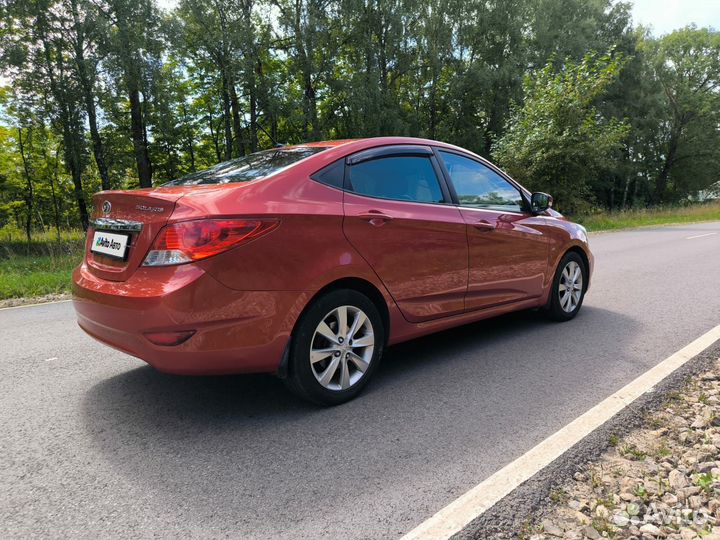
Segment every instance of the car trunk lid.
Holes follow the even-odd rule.
[[[130,191],[109,191],[101,192],[93,196],[93,217],[87,236],[85,257],[90,272],[101,278],[114,281],[126,281],[142,263],[153,241],[162,227],[166,224],[172,213],[178,200],[187,192],[187,188],[163,188],[161,189],[146,189]],[[93,251],[93,239],[97,230],[122,237],[127,236],[127,250],[124,259]]]

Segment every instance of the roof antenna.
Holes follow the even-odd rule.
[[[258,128],[270,139],[273,144],[273,148],[281,148],[285,146],[285,144],[279,143],[269,134],[257,120],[255,120],[255,123]]]

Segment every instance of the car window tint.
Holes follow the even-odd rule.
[[[311,176],[311,178],[324,184],[339,188],[343,187],[344,172],[345,166],[345,159],[340,159],[325,167]]]
[[[274,174],[292,165],[305,158],[313,155],[326,149],[326,147],[298,147],[275,149],[257,152],[243,157],[220,163],[206,170],[195,172],[163,184],[166,186],[214,184],[223,184],[231,182],[247,182]]]
[[[482,208],[520,212],[523,206],[522,198],[518,190],[501,176],[488,167],[474,160],[449,152],[439,151],[442,157],[461,205]]]
[[[431,203],[443,202],[443,197],[436,173],[429,158],[420,156],[397,156],[376,159],[356,164],[348,168],[349,180],[349,188],[356,193],[367,196],[407,201]]]

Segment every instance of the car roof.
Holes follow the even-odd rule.
[[[427,145],[448,148],[453,148],[466,153],[473,153],[465,149],[444,142],[421,138],[397,136],[385,136],[383,137],[373,137],[350,139],[328,140],[303,143],[299,143],[281,147],[288,149],[313,148],[313,147],[330,148],[334,148],[346,145],[352,145],[354,150],[358,150],[364,148],[368,148],[387,145],[406,144]]]

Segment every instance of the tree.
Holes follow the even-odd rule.
[[[243,47],[253,40],[251,36],[240,37],[243,32],[253,31],[248,22],[251,0],[217,0],[209,4],[199,0],[182,0],[177,12],[180,24],[181,52],[191,58],[202,71],[204,77],[208,79],[217,78],[223,105],[222,110],[224,141],[224,159],[245,154],[244,137],[241,118],[241,107],[236,87],[239,69],[239,59],[243,51]]]
[[[567,212],[576,212],[587,207],[592,200],[591,186],[599,182],[627,133],[627,125],[614,119],[603,118],[594,102],[602,97],[609,85],[616,80],[623,63],[621,59],[607,55],[601,57],[588,53],[580,63],[566,62],[562,71],[556,74],[553,64],[549,63],[537,73],[526,76],[523,87],[525,95],[524,105],[514,108],[505,133],[497,142],[494,156],[508,172],[531,189],[548,191],[554,194],[561,209]]]
[[[13,16],[6,31],[10,38],[4,44],[5,65],[14,73],[17,91],[26,99],[35,103],[33,109],[45,109],[50,119],[62,136],[65,165],[73,180],[75,200],[77,204],[81,224],[86,230],[89,220],[83,187],[83,173],[85,166],[85,149],[83,115],[80,92],[68,61],[69,44],[52,0],[35,0],[12,5],[10,11]]]
[[[96,13],[94,8],[85,0],[65,0],[63,7],[67,17],[61,22],[64,31],[69,41],[76,76],[82,95],[93,147],[93,153],[101,180],[102,189],[107,190],[112,187],[105,157],[104,145],[98,127],[96,104],[96,96],[97,72],[100,60],[98,45],[101,40],[101,35],[106,31],[106,27]]]
[[[108,0],[103,4],[96,4],[104,19],[104,23],[111,30],[105,43],[106,52],[114,62],[119,81],[124,88],[129,101],[130,113],[130,130],[140,187],[152,187],[152,166],[149,155],[146,117],[148,113],[149,90],[147,84],[149,64],[157,61],[161,54],[161,47],[158,34],[159,16],[153,0]]]
[[[56,229],[88,224],[87,198],[99,189],[149,187],[154,179],[167,179],[279,143],[385,135],[408,135],[444,140],[498,159],[528,186],[553,191],[563,211],[578,212],[594,205],[612,209],[653,204],[682,203],[717,180],[720,167],[720,50],[717,31],[690,27],[658,39],[631,24],[629,2],[607,0],[180,0],[176,8],[161,11],[156,0],[0,0],[0,86],[0,214],[0,226],[33,232],[53,222]],[[588,51],[613,51],[603,58]]]
[[[703,189],[716,181],[720,158],[720,32],[696,28],[691,26],[665,36],[657,43],[653,60],[656,79],[662,89],[664,96],[665,116],[658,127],[659,139],[659,170],[656,177],[653,202],[657,204],[672,199],[676,200],[692,191]],[[693,175],[688,174],[691,167]]]

